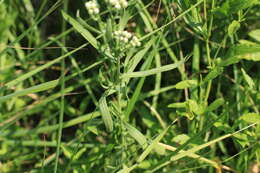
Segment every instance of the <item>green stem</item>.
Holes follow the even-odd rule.
[[[65,63],[64,58],[61,62],[61,100],[60,107],[59,122],[59,126],[57,142],[56,154],[54,170],[54,173],[57,173],[58,167],[58,163],[60,152],[61,139],[63,126],[64,108],[65,99],[64,95],[65,95],[64,89],[65,91]],[[66,12],[68,8],[68,0],[64,0],[64,11]],[[62,22],[62,31],[63,33],[66,29],[66,23],[64,19]],[[66,43],[66,37],[63,37],[62,41],[65,47]],[[63,49],[62,51],[62,55],[64,53]]]

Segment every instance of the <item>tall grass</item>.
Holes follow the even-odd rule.
[[[260,94],[260,43],[259,0],[227,0],[223,1],[189,0],[144,0],[112,1],[105,0],[91,1],[65,1],[3,0],[0,3],[0,118],[0,172],[112,172],[124,173],[137,172],[218,172],[259,172],[260,154],[259,150]]]

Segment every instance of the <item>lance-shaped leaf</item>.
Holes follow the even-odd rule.
[[[143,71],[136,72],[126,73],[122,75],[122,78],[130,78],[143,77],[156,74],[159,73],[172,70],[178,67],[185,62],[183,61],[185,60],[183,60],[179,61],[179,62],[167,65],[152,69]]]
[[[106,98],[105,96],[102,96],[99,101],[99,106],[102,117],[103,120],[106,127],[107,131],[111,132],[113,129],[113,122],[112,117],[109,110],[107,103]]]
[[[89,42],[93,47],[97,49],[98,47],[98,42],[94,36],[86,29],[77,21],[70,16],[66,13],[63,10],[62,12],[63,18],[72,25],[74,29],[80,33],[85,39],[89,41]]]
[[[166,133],[169,129],[171,126],[168,126],[167,128],[162,131],[164,132],[160,132],[162,133],[158,135],[145,150],[139,157],[137,160],[137,163],[139,163],[143,161],[150,153],[158,144],[163,137],[164,137]]]
[[[56,87],[59,81],[60,80],[55,80],[48,82],[37,85],[29,88],[14,92],[14,93],[4,96],[0,97],[0,103],[5,101],[14,97],[17,97],[26,95],[39,92],[43,91]]]
[[[198,84],[197,80],[183,80],[185,81],[178,82],[175,86],[176,89],[183,89],[187,88],[194,87]]]
[[[223,67],[217,67],[215,68],[211,71],[210,71],[203,81],[202,84],[204,84],[209,81],[212,80],[218,76],[223,72]]]
[[[147,146],[147,142],[146,138],[141,132],[131,125],[127,123],[125,123],[127,129],[130,136],[131,136],[143,147],[141,148],[145,148]]]

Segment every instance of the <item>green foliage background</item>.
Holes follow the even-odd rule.
[[[103,0],[98,0],[101,12],[98,18],[89,15],[84,5],[86,1],[54,0],[0,0],[0,172],[118,172],[122,173],[135,172],[219,172],[246,172],[255,173],[253,167],[260,163],[259,135],[260,103],[260,0],[251,0],[130,0],[126,9],[116,11]],[[122,43],[114,40],[112,33],[117,30],[126,30],[137,36],[141,42],[141,47],[122,47]]]

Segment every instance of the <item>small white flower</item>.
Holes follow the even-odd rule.
[[[141,44],[137,37],[135,36],[133,36],[131,42],[130,40],[130,44],[134,47],[142,46],[141,45]]]
[[[99,6],[96,0],[91,0],[93,1],[89,1],[85,3],[85,7],[86,7],[90,15],[97,15],[99,12]]]
[[[108,0],[108,3],[114,7],[115,8],[119,10],[123,8],[126,8],[128,6],[128,2],[125,0]]]
[[[115,4],[115,6],[113,6],[117,9],[120,9],[121,8],[120,4]]]
[[[128,6],[128,2],[125,0],[121,0],[120,3],[123,8],[126,8]]]
[[[128,45],[129,44],[134,47],[137,47],[141,45],[141,44],[137,37],[131,34],[130,32],[126,31],[115,31],[113,35],[114,35],[115,39],[119,41],[124,43],[124,45]]]

